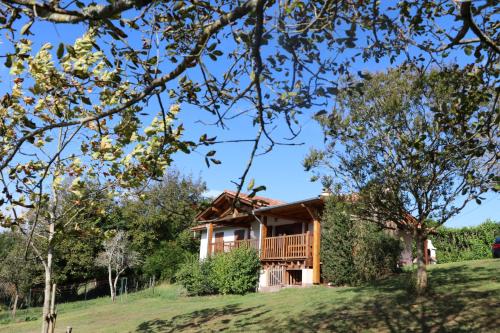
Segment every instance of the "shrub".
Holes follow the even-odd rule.
[[[321,252],[322,260],[322,275],[325,280],[336,285],[358,285],[365,282],[381,278],[395,272],[401,251],[401,246],[398,240],[386,234],[375,225],[358,219],[353,218],[351,204],[345,202],[341,199],[333,197],[326,204],[323,219]]]
[[[210,258],[200,261],[197,256],[191,255],[180,267],[176,275],[176,281],[182,285],[187,291],[189,295],[207,295],[215,293],[215,289],[213,286],[211,276],[211,267],[212,261]]]
[[[336,285],[350,284],[355,270],[354,264],[353,251],[355,236],[353,230],[354,223],[347,212],[347,207],[345,203],[337,200],[333,199],[327,201],[322,221],[321,253],[322,261],[322,275],[325,280]]]
[[[257,285],[260,266],[259,259],[256,250],[245,248],[239,248],[227,253],[218,254],[211,258],[200,261],[193,255],[186,263],[182,264],[176,276],[177,282],[184,286],[190,295],[204,295],[216,293],[227,294],[244,294],[255,290]]]
[[[428,236],[437,250],[437,257],[438,263],[456,262],[457,261],[482,259],[491,257],[491,245],[496,237],[500,235],[500,222],[496,222],[488,220],[483,223],[474,227],[452,228],[442,227],[438,229],[436,234]]]
[[[254,249],[246,248],[237,248],[228,253],[219,254],[214,257],[211,267],[211,279],[214,286],[218,293],[225,294],[244,294],[255,290],[258,282],[258,274],[260,267],[260,262],[257,253]]]
[[[360,222],[355,224],[356,236],[355,243],[356,249],[353,256],[354,264],[354,275],[357,283],[375,280],[389,275],[395,272],[399,261],[402,248],[399,240],[394,238],[379,230],[377,226],[369,223]]]

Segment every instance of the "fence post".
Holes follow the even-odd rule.
[[[66,333],[72,333],[72,327],[71,326],[67,326],[66,331]]]
[[[154,296],[155,282],[155,275],[153,275],[152,282],[152,292]]]
[[[85,300],[87,300],[87,282],[85,282]]]

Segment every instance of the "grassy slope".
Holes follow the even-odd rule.
[[[331,288],[323,287],[288,289],[276,293],[252,294],[240,296],[183,297],[179,288],[172,286],[158,287],[154,296],[149,292],[137,293],[113,305],[107,299],[103,299],[59,305],[58,332],[64,332],[66,326],[73,326],[73,332],[163,332],[255,331],[291,332],[315,331],[440,332],[448,331],[459,332],[487,332],[500,331],[500,260],[491,259],[433,266],[430,271],[431,291],[427,298],[417,298],[409,296],[404,287],[407,283],[408,275],[404,274],[378,283],[374,285],[356,288]],[[0,326],[0,332],[38,332],[40,324],[38,320]]]

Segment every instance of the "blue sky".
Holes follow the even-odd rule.
[[[301,146],[277,146],[269,153],[256,158],[249,174],[248,179],[254,178],[256,185],[265,185],[267,190],[258,194],[286,201],[292,201],[318,195],[322,189],[320,183],[310,183],[311,174],[304,171],[301,163],[311,147],[322,147],[323,138],[320,127],[311,117],[317,110],[310,110],[301,116],[302,132],[295,142],[303,142]],[[230,181],[237,181],[245,168],[251,149],[251,143],[230,143],[216,146],[217,153],[216,158],[222,161],[221,165],[212,165],[209,169],[205,164],[204,159],[205,149],[189,154],[179,153],[174,156],[174,166],[184,173],[202,177],[206,182],[210,192],[214,194],[226,189],[235,190],[235,185]],[[226,130],[216,127],[208,127],[197,121],[204,119],[212,119],[208,113],[191,107],[184,107],[178,120],[184,124],[186,139],[197,141],[200,135],[206,132],[217,136],[219,140],[254,138],[256,130],[246,116],[229,123],[230,128]],[[462,213],[451,220],[447,225],[456,227],[479,224],[488,218],[500,220],[500,197],[495,194],[487,194],[482,205],[472,203],[464,209]],[[60,40],[71,42],[83,31],[74,26],[57,26],[46,23],[36,23],[32,29],[35,34],[35,40],[38,45],[48,41],[52,42],[56,47]],[[10,86],[8,71],[2,64],[0,68],[0,94],[4,93]],[[378,64],[372,64],[358,63],[353,70],[380,70],[388,67],[388,63],[382,62]],[[286,136],[283,128],[278,128],[276,137]],[[145,108],[153,117],[157,110],[152,108]],[[211,63],[217,66],[222,64]]]

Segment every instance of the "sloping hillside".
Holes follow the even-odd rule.
[[[66,326],[72,326],[75,333],[84,332],[196,332],[219,331],[265,331],[282,332],[325,331],[350,332],[354,331],[399,332],[443,332],[447,331],[462,332],[491,332],[500,330],[500,260],[491,259],[432,266],[430,279],[432,286],[430,295],[424,299],[408,296],[407,288],[409,275],[403,274],[370,286],[355,288],[338,288],[318,287],[299,289],[288,289],[273,293],[236,296],[185,297],[177,286],[163,286],[156,289],[154,295],[149,291],[141,292],[113,304],[107,299],[103,299],[59,305],[58,332],[64,332]],[[0,332],[39,332],[39,321],[0,325]]]

